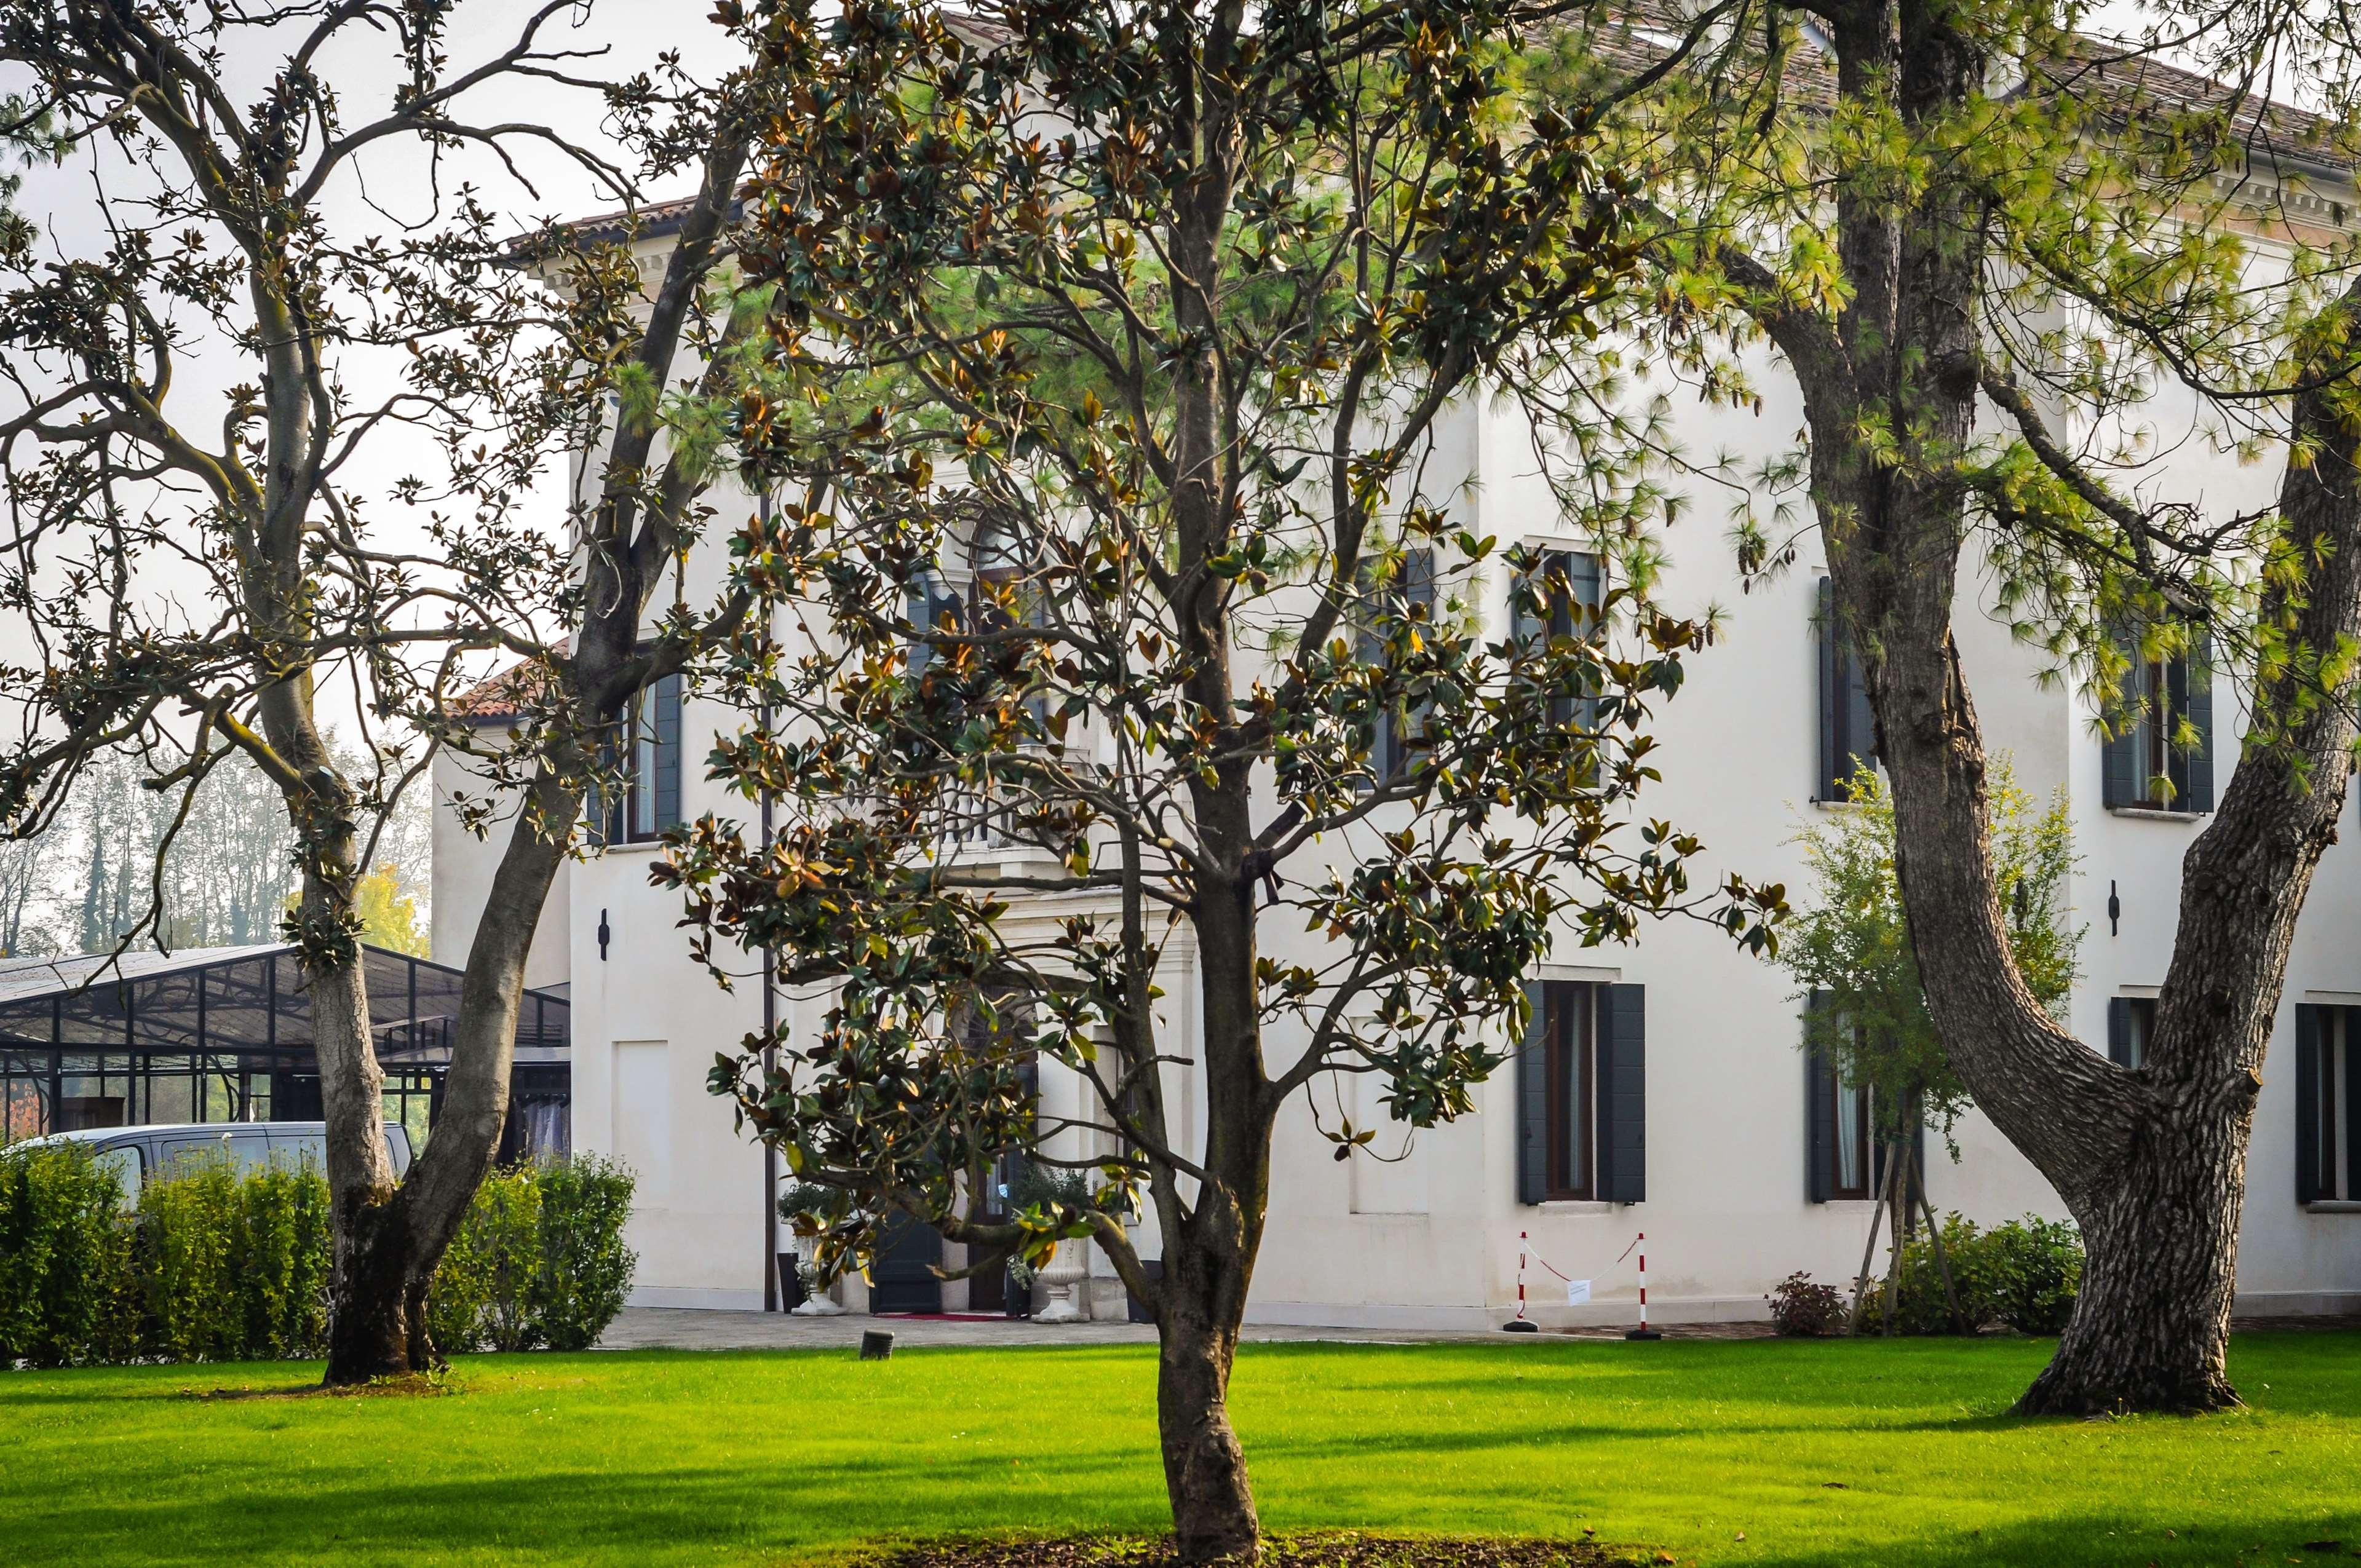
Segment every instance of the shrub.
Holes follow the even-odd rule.
[[[1798,1337],[1821,1337],[1840,1334],[1845,1331],[1846,1307],[1841,1292],[1829,1285],[1812,1282],[1807,1273],[1798,1272],[1781,1281],[1764,1299],[1769,1303],[1773,1321],[1779,1334]]]
[[[138,1243],[148,1349],[172,1361],[238,1360],[247,1328],[239,1304],[237,1236],[241,1202],[239,1172],[225,1159],[204,1161],[177,1175],[144,1183],[138,1205]]]
[[[192,1361],[302,1358],[325,1352],[331,1248],[329,1190],[314,1166],[243,1170],[225,1159],[146,1181],[135,1211],[126,1210],[114,1169],[81,1144],[0,1149],[0,1365],[119,1364],[145,1358]],[[445,1351],[587,1348],[620,1310],[637,1265],[621,1234],[634,1184],[619,1166],[587,1157],[566,1164],[496,1172],[484,1182],[428,1296],[429,1332]]]
[[[518,1351],[532,1348],[538,1341],[532,1303],[533,1278],[541,1265],[540,1220],[541,1194],[532,1168],[492,1171],[483,1181],[437,1271],[428,1301],[429,1332],[437,1348],[448,1354],[479,1350]]]
[[[636,1256],[621,1241],[634,1182],[622,1168],[595,1157],[579,1156],[564,1163],[514,1168],[488,1177],[437,1274],[428,1302],[429,1332],[445,1352],[526,1350],[543,1345],[571,1351],[590,1346],[620,1310],[636,1269]]]
[[[244,1356],[253,1359],[302,1358],[325,1354],[327,1336],[327,1295],[332,1251],[329,1189],[322,1173],[308,1164],[297,1169],[276,1167],[251,1173],[241,1183],[236,1277],[245,1321]]]
[[[225,1158],[144,1184],[138,1207],[136,1267],[145,1315],[142,1349],[148,1354],[182,1361],[288,1359],[324,1353],[331,1249],[328,1186],[316,1168],[280,1166],[243,1171]]]
[[[1924,1227],[1916,1229],[1897,1260],[1890,1261],[1888,1277],[1898,1268],[1900,1280],[1893,1309],[1892,1332],[1916,1335],[1978,1332],[1994,1315],[1982,1234],[1974,1223],[1955,1212],[1945,1217],[1942,1229],[1943,1256],[1939,1263]],[[1863,1309],[1863,1332],[1886,1332],[1886,1279],[1872,1280]],[[1943,1267],[1948,1265],[1958,1309],[1956,1317],[1944,1288]]]
[[[1994,1315],[2010,1327],[2026,1334],[2048,1336],[2061,1333],[2075,1309],[2083,1266],[2083,1251],[2077,1230],[2070,1223],[2047,1222],[2030,1214],[1995,1228],[1983,1237],[1984,1263]]]
[[[1944,1298],[1940,1271],[1923,1231],[1902,1251],[1900,1289],[1894,1315],[1896,1332],[1918,1334],[1978,1332],[1996,1321],[2026,1334],[2059,1333],[2073,1310],[2081,1275],[2082,1249],[2073,1225],[2029,1216],[1984,1232],[1955,1212],[1944,1222],[1943,1240],[1960,1310],[1954,1320]],[[1884,1300],[1882,1282],[1864,1317],[1882,1327]]]
[[[132,1270],[132,1233],[115,1173],[85,1148],[70,1145],[0,1149],[0,1366],[23,1361],[41,1367],[127,1360],[137,1352],[137,1313]]]
[[[540,1168],[542,1260],[533,1299],[541,1339],[555,1350],[579,1350],[592,1345],[620,1310],[636,1271],[637,1255],[624,1244],[622,1234],[636,1182],[624,1167],[590,1156],[577,1156],[567,1161]]]

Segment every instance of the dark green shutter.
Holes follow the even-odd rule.
[[[1843,632],[1834,609],[1831,579],[1824,577],[1819,581],[1816,626],[1819,672],[1819,780],[1815,798],[1827,801],[1850,800],[1852,777],[1859,765],[1875,762],[1875,719],[1866,689],[1864,668]]]
[[[1646,1149],[1644,988],[1635,983],[1600,986],[1597,1063],[1597,1179],[1598,1197],[1604,1201],[1634,1203],[1645,1201]]]
[[[1818,776],[1814,794],[1817,800],[1832,801],[1845,798],[1839,762],[1841,720],[1842,674],[1832,616],[1832,586],[1829,577],[1819,578],[1815,624],[1818,668]]]
[[[1812,1029],[1813,1021],[1829,1005],[1829,992],[1816,990],[1807,994],[1806,1017],[1806,1171],[1807,1201],[1819,1203],[1830,1201],[1834,1190],[1836,1080],[1835,1063]]]
[[[2361,1008],[2347,1008],[2344,1010],[2342,1036],[2345,1041],[2342,1082],[2345,1102],[2345,1126],[2346,1130],[2346,1160],[2345,1192],[2347,1199],[2361,1199],[2361,1072],[2356,1072],[2356,1052],[2350,1042],[2355,1038],[2356,1024],[2361,1024]]]
[[[1547,1128],[1547,1070],[1546,1049],[1548,1014],[1544,984],[1532,981],[1524,989],[1531,1014],[1517,1056],[1516,1108],[1518,1201],[1530,1205],[1542,1203],[1546,1194]]]
[[[682,711],[686,676],[673,674],[657,682],[648,695],[654,752],[653,785],[655,826],[660,830],[677,825],[682,820]]]
[[[2184,665],[2178,666],[2185,694],[2180,706],[2198,737],[2196,745],[2187,755],[2178,783],[2184,786],[2176,805],[2182,810],[2210,814],[2214,808],[2213,765],[2213,710],[2212,686],[2212,651],[2209,632],[2200,629],[2193,632]]]
[[[1434,557],[1432,549],[1415,548],[1402,553],[1395,610],[1407,619],[1413,608],[1422,608],[1427,611],[1426,623],[1432,627],[1437,598]],[[1410,762],[1410,742],[1420,728],[1424,704],[1413,712],[1389,710],[1382,723],[1379,764],[1381,775],[1389,777],[1402,771]],[[1432,641],[1431,630],[1425,640]]]
[[[2114,808],[2134,806],[2147,797],[2149,782],[2142,776],[2135,708],[2144,696],[2145,674],[2136,642],[2119,632],[2114,637],[2119,652],[2129,661],[2119,710],[2103,716],[2103,807]]]
[[[2295,1010],[2294,1091],[2296,1197],[2301,1205],[2319,1201],[2322,1160],[2320,1097],[2321,1009],[2313,1004],[2298,1003]]]
[[[2110,1059],[2118,1066],[2129,1068],[2134,1065],[2132,1058],[2132,1004],[2129,998],[2117,997],[2107,999],[2107,1053]]]
[[[1839,654],[1844,674],[1842,750],[1839,762],[1843,773],[1845,798],[1849,798],[1853,776],[1861,766],[1874,763],[1878,754],[1874,715],[1866,688],[1864,665],[1850,639],[1839,639]]]

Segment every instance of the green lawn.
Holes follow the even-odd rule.
[[[730,1563],[795,1561],[884,1533],[1157,1529],[1164,1508],[1151,1440],[1152,1352],[1126,1348],[905,1352],[880,1365],[839,1353],[473,1357],[457,1365],[445,1397],[203,1400],[191,1391],[298,1386],[317,1369],[287,1365],[0,1375],[0,1562],[101,1563]],[[2361,1335],[2318,1333],[2241,1337],[2231,1365],[2253,1409],[2222,1418],[2026,1422],[2000,1414],[2048,1354],[2045,1343],[1911,1342],[1248,1345],[1240,1355],[1233,1401],[1269,1528],[1598,1535],[1707,1563],[2282,1563],[2361,1549]]]

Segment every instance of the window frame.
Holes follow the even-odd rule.
[[[2136,631],[2117,630],[2114,639],[2126,659],[2126,679],[2117,702],[2103,717],[2103,804],[2110,810],[2194,817],[2214,810],[2214,658],[2210,632],[2201,624],[2191,627],[2186,646],[2168,659],[2143,658]],[[2176,743],[2184,724],[2194,736],[2191,745]]]
[[[1547,613],[1537,619],[1513,618],[1510,635],[1520,653],[1556,637],[1576,635],[1575,608],[1578,603],[1595,613],[1603,606],[1607,589],[1605,558],[1598,553],[1557,543],[1536,543],[1534,565],[1523,575],[1543,591]],[[1548,699],[1551,722],[1560,728],[1579,724],[1585,732],[1597,729],[1598,693],[1554,695]],[[1587,578],[1598,597],[1586,603],[1577,594],[1576,582]],[[1576,561],[1588,563],[1587,574],[1576,573]]]

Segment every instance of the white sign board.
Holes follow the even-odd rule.
[[[1585,1279],[1567,1281],[1567,1300],[1569,1305],[1579,1305],[1587,1303],[1591,1298],[1591,1281]]]

